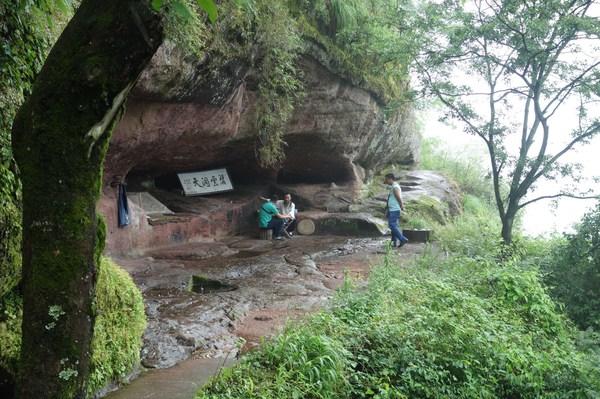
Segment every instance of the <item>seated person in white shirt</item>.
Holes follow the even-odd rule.
[[[289,215],[290,218],[286,221],[284,228],[284,232],[289,236],[293,235],[297,222],[296,220],[297,212],[295,205],[292,201],[291,194],[288,193],[284,195],[284,199],[276,201],[276,205],[280,213],[285,215]]]

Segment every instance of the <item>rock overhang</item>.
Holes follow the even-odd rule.
[[[278,184],[334,184],[347,189],[350,200],[354,198],[363,180],[377,170],[390,163],[412,164],[417,158],[419,140],[413,125],[412,111],[407,107],[390,113],[376,96],[334,73],[307,54],[299,59],[305,87],[303,98],[296,106],[283,134],[285,159],[278,167],[265,169],[256,161],[256,107],[257,93],[252,71],[245,65],[228,65],[218,75],[228,77],[210,86],[201,77],[207,62],[182,57],[167,43],[159,50],[133,90],[122,118],[115,128],[106,158],[104,176],[104,196],[101,206],[105,214],[114,214],[115,181],[124,180],[149,186],[153,189],[173,189],[160,184],[167,182],[177,185],[176,173],[181,172],[226,167],[235,184],[269,185]],[[227,207],[228,220],[236,219],[229,214],[237,211]],[[109,248],[112,234],[118,230],[109,230]]]
[[[105,182],[115,175],[125,176],[132,170],[147,172],[151,174],[195,169],[215,165],[236,164],[241,171],[252,169],[252,174],[260,172],[255,161],[257,131],[256,124],[257,85],[256,76],[248,62],[241,59],[225,63],[215,72],[209,56],[191,57],[182,51],[172,42],[167,40],[158,50],[132,90],[123,118],[115,128],[107,156]],[[302,169],[322,166],[321,172],[328,171],[333,162],[340,178],[348,177],[352,164],[369,171],[390,163],[413,163],[418,157],[418,136],[415,132],[411,108],[407,107],[390,112],[377,95],[354,84],[309,54],[305,54],[297,60],[302,73],[305,94],[296,106],[284,132],[286,161],[279,168],[295,168],[290,160],[308,155],[321,157],[311,165],[301,165]],[[263,173],[270,177],[275,173]]]

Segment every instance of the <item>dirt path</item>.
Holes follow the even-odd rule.
[[[117,259],[131,274],[143,293],[148,317],[148,327],[144,336],[143,365],[157,370],[147,371],[131,384],[110,395],[110,399],[131,398],[191,398],[200,385],[217,372],[222,364],[257,346],[263,338],[276,334],[289,320],[296,320],[325,306],[346,275],[365,280],[371,267],[377,264],[383,255],[386,241],[382,238],[356,239],[331,236],[324,237],[308,236],[280,242],[274,242],[237,238],[215,243],[196,243],[155,250],[140,259]],[[406,245],[396,255],[405,260],[422,251],[423,244]]]

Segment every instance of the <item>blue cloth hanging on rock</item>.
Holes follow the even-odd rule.
[[[126,185],[121,182],[118,186],[118,227],[124,227],[130,224],[128,203],[126,189]]]

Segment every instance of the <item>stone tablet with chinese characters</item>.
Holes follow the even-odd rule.
[[[179,173],[178,176],[186,196],[203,195],[233,190],[233,186],[229,177],[227,170],[225,168],[206,171],[183,173]]]

